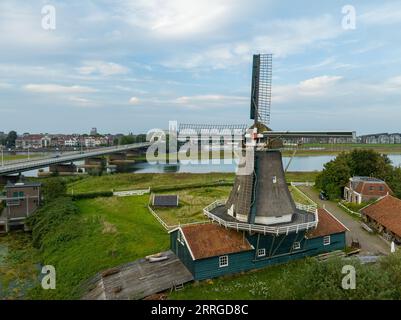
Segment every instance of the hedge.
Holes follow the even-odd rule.
[[[101,191],[97,192],[83,193],[74,194],[71,196],[73,200],[90,199],[96,198],[99,197],[111,197],[113,196],[113,192],[111,191]]]

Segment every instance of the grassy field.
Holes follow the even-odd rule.
[[[43,249],[41,256],[44,263],[55,266],[57,273],[57,290],[50,292],[36,288],[30,292],[29,298],[42,299],[72,299],[79,298],[82,293],[79,289],[82,282],[94,275],[99,271],[138,259],[150,254],[168,249],[169,245],[168,235],[153,216],[147,210],[148,196],[113,198],[101,198],[77,201],[80,212],[80,225],[65,225],[66,237],[70,231],[79,234],[70,241],[53,241],[54,245]]]
[[[141,189],[150,187],[155,189],[162,188],[173,189],[178,186],[184,186],[188,188],[221,182],[233,183],[235,177],[234,173],[214,173],[202,174],[180,173],[170,173],[152,174],[148,173],[142,174],[122,173],[120,174],[110,174],[97,177],[88,177],[69,183],[68,188],[68,193],[84,193],[106,191],[114,190],[115,191],[121,191],[135,189]],[[319,172],[287,172],[286,177],[288,182],[293,181],[314,181]]]
[[[173,193],[179,195],[180,203],[179,208],[154,208],[154,210],[169,226],[201,221],[208,221],[203,214],[203,208],[215,201],[219,199],[226,199],[231,191],[231,187],[207,187],[201,188],[180,190]]]
[[[18,154],[14,155],[4,154],[4,161],[8,161],[23,160],[28,159],[28,155],[22,154]],[[39,153],[33,153],[31,154],[30,155],[30,159],[35,158],[43,156],[43,154]],[[1,160],[1,154],[0,156],[0,162]]]
[[[187,173],[140,174],[124,173],[122,174],[111,174],[98,177],[89,177],[69,184],[68,191],[70,194],[72,190],[76,193],[80,193],[115,190],[115,191],[122,190],[141,189],[150,187],[155,188],[165,187],[166,188],[173,188],[179,185],[184,185],[205,184],[217,182],[222,180],[227,181],[233,181],[235,174],[227,173],[193,174]]]

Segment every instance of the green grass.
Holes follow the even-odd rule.
[[[212,173],[202,174],[180,173],[169,173],[153,174],[147,173],[143,174],[135,173],[123,173],[119,174],[110,174],[97,177],[81,177],[68,184],[68,193],[83,193],[107,191],[113,190],[116,191],[121,191],[135,189],[152,188],[159,189],[164,188],[173,190],[177,187],[182,186],[189,188],[196,186],[209,185],[214,183],[225,182],[230,183],[234,181],[235,173]],[[293,181],[314,181],[319,172],[287,172],[286,177],[288,182]]]
[[[286,175],[286,179],[288,183],[291,182],[306,182],[306,181],[310,182],[314,182],[316,178],[316,176],[321,172],[317,171],[314,171],[310,172],[287,172]]]
[[[74,193],[81,193],[102,191],[139,189],[151,187],[153,188],[168,187],[173,188],[180,185],[201,184],[208,184],[222,180],[234,181],[234,174],[228,173],[193,174],[187,173],[140,174],[132,173],[124,173],[122,174],[111,174],[98,177],[90,177],[71,183],[67,189],[70,194],[73,189]]]
[[[294,199],[295,202],[302,204],[309,205],[313,205],[313,203],[301,193],[293,187],[291,186],[289,186],[289,189],[293,199]]]
[[[53,291],[45,291],[39,288],[31,291],[30,298],[49,299],[79,299],[82,293],[79,289],[82,283],[100,271],[142,258],[147,255],[168,249],[169,245],[168,235],[153,216],[147,210],[148,196],[112,198],[101,198],[77,201],[80,212],[80,225],[64,225],[65,231],[78,232],[79,236],[67,242],[53,242],[57,245],[45,248],[42,253],[42,259],[44,263],[55,266],[57,273],[57,289]]]
[[[379,263],[362,265],[355,259],[347,260],[333,259],[323,263],[311,258],[303,259],[285,264],[272,266],[256,271],[222,277],[215,279],[187,284],[182,291],[167,293],[169,300],[202,300],[206,299],[215,300],[237,299],[252,300],[270,300],[274,299],[283,300],[331,300],[346,299],[355,300],[386,299],[400,299],[401,291],[399,284],[400,275],[397,271],[401,265],[401,259],[400,252],[380,259]],[[343,265],[353,265],[356,270],[356,290],[344,290],[341,286],[343,276],[342,271]]]
[[[32,247],[31,237],[27,234],[22,232],[14,232],[0,238],[0,300],[5,299],[20,299],[24,297],[28,289],[36,285],[39,274],[38,264],[40,260],[38,251]]]
[[[215,201],[215,200],[228,198],[231,188],[232,187],[205,187],[202,188],[179,190],[175,192],[163,192],[166,194],[175,194],[179,195],[179,200],[180,204],[178,208],[153,208],[156,213],[170,226],[181,224],[191,223],[192,222],[207,221],[206,217],[203,214],[203,208]]]
[[[22,154],[11,155],[5,154],[4,157],[4,161],[8,161],[23,160],[28,159],[28,155]],[[44,154],[38,153],[31,153],[30,155],[30,159],[44,156]],[[1,160],[1,154],[0,156],[0,162]]]

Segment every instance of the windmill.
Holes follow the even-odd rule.
[[[245,134],[246,141],[243,145],[243,156],[237,172],[234,184],[228,199],[224,204],[216,205],[211,210],[205,210],[205,214],[210,218],[227,227],[259,233],[287,234],[296,231],[307,230],[317,226],[318,220],[316,207],[310,207],[295,203],[291,195],[286,182],[280,148],[284,145],[282,139],[292,139],[301,140],[305,138],[324,139],[353,139],[355,132],[322,132],[306,131],[302,132],[274,131],[269,128],[272,91],[272,54],[259,54],[253,56],[252,82],[251,93],[250,118],[255,121],[247,134]]]

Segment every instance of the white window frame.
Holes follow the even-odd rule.
[[[220,268],[225,267],[227,267],[229,264],[229,259],[228,261],[229,257],[226,255],[224,256],[220,256],[219,259],[219,266]]]
[[[328,236],[324,236],[323,239],[323,244],[324,246],[332,244],[331,243],[331,237],[329,234]]]
[[[301,249],[301,243],[298,241],[297,241],[293,243],[293,250],[297,250]]]
[[[260,248],[262,249],[258,249],[257,254],[258,257],[262,257],[266,256],[266,249],[264,248]]]

